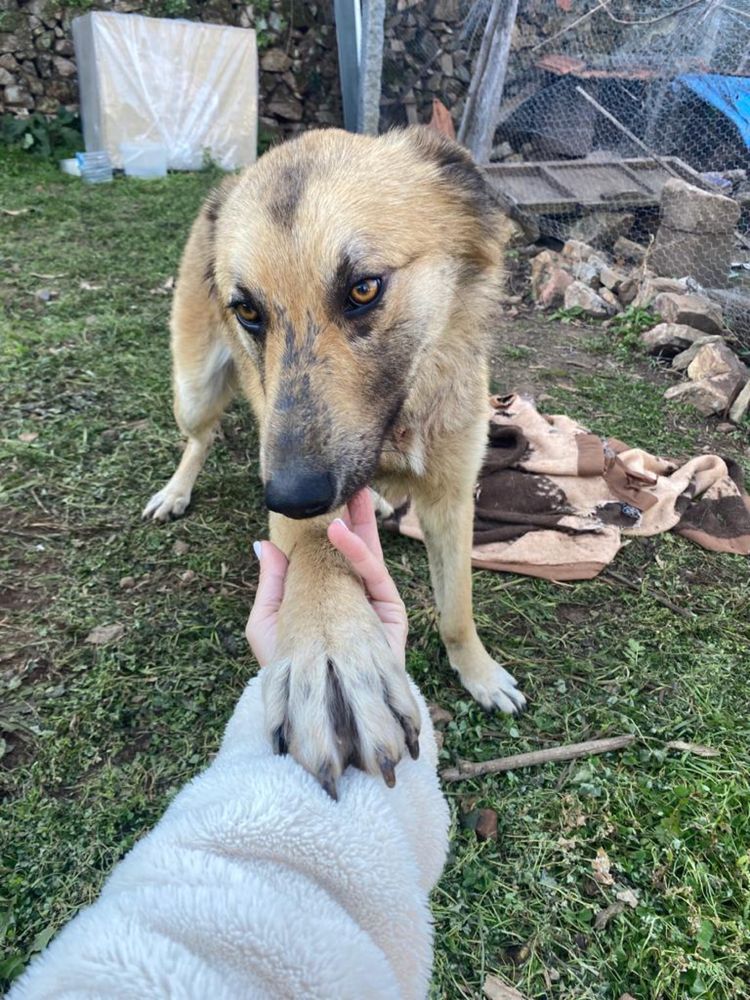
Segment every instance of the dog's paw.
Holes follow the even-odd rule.
[[[191,497],[191,492],[167,484],[165,488],[159,491],[152,496],[142,511],[142,518],[146,520],[150,519],[163,522],[182,516],[189,505]]]
[[[329,635],[324,642],[308,635],[286,646],[292,653],[263,669],[262,678],[267,730],[277,753],[289,753],[314,776],[331,796],[336,799],[336,782],[349,764],[373,774],[381,774],[389,787],[396,783],[395,768],[406,750],[415,760],[419,753],[420,714],[403,667],[396,660],[386,640],[379,622],[375,619],[362,630],[360,621],[343,631],[340,642],[332,642]]]
[[[517,686],[516,680],[510,673],[497,663],[482,649],[475,650],[470,662],[456,662],[457,658],[451,657],[452,664],[459,673],[462,683],[480,705],[488,710],[500,710],[509,714],[517,714],[523,711],[526,705],[526,699]]]

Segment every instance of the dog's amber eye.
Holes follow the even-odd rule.
[[[380,293],[382,285],[382,281],[378,276],[361,280],[350,288],[348,296],[348,305],[352,308],[356,308],[374,303],[378,297]]]
[[[242,325],[251,327],[259,325],[260,319],[260,315],[257,309],[250,303],[238,303],[234,308],[235,314]]]

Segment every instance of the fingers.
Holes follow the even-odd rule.
[[[260,563],[259,581],[254,602],[246,626],[246,638],[260,666],[264,667],[275,656],[277,617],[284,593],[284,585],[288,563],[287,559],[279,549],[269,541],[257,542],[253,546]]]
[[[288,561],[285,555],[270,541],[254,542],[254,548],[260,564],[260,572],[254,607],[269,613],[278,611],[282,601],[284,592],[284,583],[288,566]]]
[[[373,601],[401,604],[401,599],[383,561],[381,553],[375,554],[368,546],[365,540],[345,525],[342,521],[337,519],[328,526],[328,537],[331,543],[347,560],[362,580],[368,594]]]
[[[378,531],[371,491],[365,488],[356,493],[348,503],[349,523],[352,531],[362,539],[373,554],[382,560],[382,551]]]

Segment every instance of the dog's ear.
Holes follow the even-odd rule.
[[[219,216],[229,194],[237,182],[237,176],[231,176],[223,179],[221,183],[211,191],[205,200],[197,224],[202,227],[204,232],[203,247],[205,257],[204,280],[212,297],[217,295],[215,272],[215,231]]]
[[[483,173],[473,159],[469,151],[455,141],[434,129],[427,126],[410,126],[405,133],[415,149],[421,157],[435,164],[443,180],[452,187],[470,209],[481,219],[499,212],[499,206],[496,198]]]

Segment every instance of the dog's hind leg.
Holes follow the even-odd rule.
[[[474,506],[473,491],[483,449],[485,427],[482,423],[476,463],[467,460],[467,440],[463,441],[461,449],[449,449],[433,467],[441,469],[441,481],[423,482],[415,488],[413,496],[426,544],[439,618],[440,631],[451,665],[459,674],[464,687],[487,709],[497,708],[510,713],[519,712],[525,705],[525,698],[517,688],[515,679],[487,653],[477,633],[473,617],[471,556]]]
[[[174,412],[178,426],[187,437],[187,443],[177,468],[166,486],[151,497],[143,511],[143,517],[163,521],[182,515],[189,505],[193,487],[212,443],[216,426],[234,392],[234,366],[229,349],[218,331],[218,322],[211,308],[206,309],[205,297],[202,302],[190,302],[196,296],[187,294],[182,301],[176,301],[172,324]],[[191,306],[198,306],[197,311],[191,312]]]

